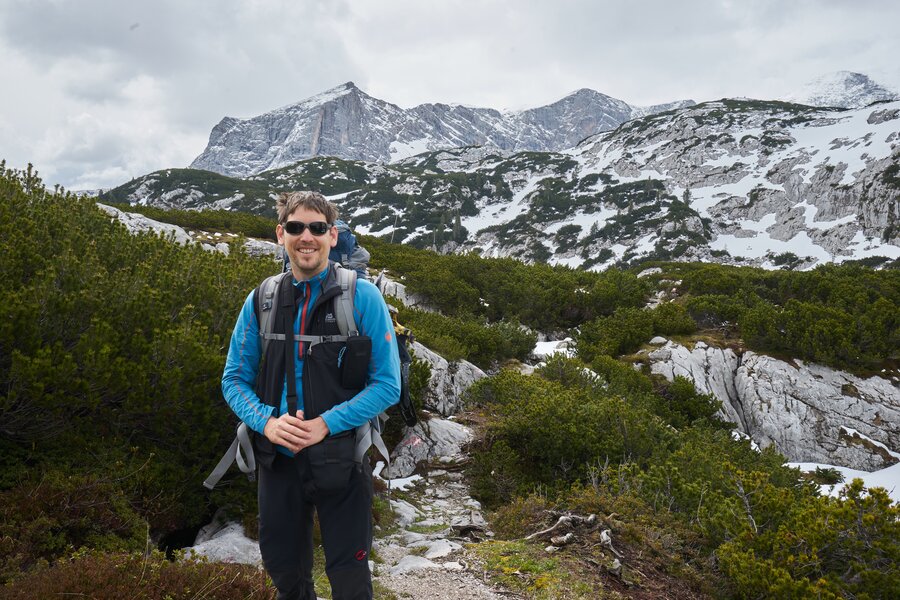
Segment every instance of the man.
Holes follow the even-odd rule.
[[[337,242],[337,209],[318,192],[291,192],[278,197],[276,237],[289,256],[292,269],[271,301],[280,303],[274,319],[274,334],[288,334],[269,343],[263,357],[254,290],[246,299],[234,328],[222,382],[224,396],[238,417],[254,432],[254,449],[259,468],[259,541],[263,562],[278,591],[278,599],[315,600],[312,576],[313,507],[318,514],[326,560],[326,569],[335,600],[372,598],[371,575],[368,564],[372,535],[371,509],[372,491],[371,470],[366,460],[356,463],[354,430],[399,399],[399,361],[392,321],[382,296],[372,283],[360,279],[357,283],[353,316],[360,335],[371,339],[371,351],[367,356],[347,340],[334,342],[328,336],[340,335],[336,322],[335,298],[341,294],[328,253]],[[359,374],[360,384],[347,384],[348,369]],[[294,336],[327,336],[313,341],[309,337],[297,341]]]

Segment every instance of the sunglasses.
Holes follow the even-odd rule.
[[[300,235],[308,228],[311,234],[315,236],[321,236],[327,233],[331,229],[332,225],[323,221],[315,221],[308,224],[300,221],[289,221],[283,224],[284,231],[292,235]]]

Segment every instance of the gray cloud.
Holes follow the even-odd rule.
[[[0,155],[18,166],[33,161],[49,181],[72,187],[110,186],[155,169],[185,165],[202,150],[212,126],[224,116],[248,117],[292,103],[351,79],[370,94],[403,106],[439,101],[518,109],[549,103],[578,88],[589,87],[633,103],[648,104],[689,97],[698,100],[740,95],[771,98],[791,91],[816,76],[835,70],[859,70],[892,87],[900,87],[900,71],[894,62],[900,47],[892,25],[900,20],[900,4],[865,0],[849,3],[836,0],[758,0],[612,1],[466,0],[436,3],[407,0],[352,2],[348,0],[271,0],[263,3],[234,0],[111,2],[100,0],[8,0],[0,4],[0,55],[7,80],[17,82],[0,95]]]

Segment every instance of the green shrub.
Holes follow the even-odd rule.
[[[586,362],[590,362],[598,355],[617,356],[635,351],[643,344],[649,341],[653,335],[654,322],[651,311],[635,308],[618,308],[611,316],[594,320],[583,325],[576,338],[577,344],[576,350],[579,357]]]
[[[871,489],[865,492],[861,480],[855,480],[836,498],[821,496],[813,497],[798,505],[783,506],[786,517],[776,526],[748,530],[722,546],[717,552],[723,571],[734,583],[735,596],[741,598],[775,597],[864,598],[895,598],[900,590],[900,572],[896,569],[900,556],[900,504],[892,503],[884,489]],[[753,490],[763,496],[771,491],[764,487]]]
[[[523,464],[516,450],[504,439],[491,439],[483,448],[473,454],[473,460],[469,470],[470,487],[472,495],[488,506],[499,506],[510,501],[517,496],[527,494],[536,483]]]
[[[132,205],[127,207],[127,212],[136,212],[158,221],[179,226],[186,229],[196,229],[208,232],[214,232],[238,234],[248,237],[267,239],[271,241],[276,241],[276,219],[228,210],[204,210],[200,211],[192,210],[163,209],[140,205]]]
[[[228,256],[207,252],[196,246],[181,247],[158,235],[133,235],[85,199],[47,192],[34,177],[5,170],[0,175],[0,377],[6,383],[0,405],[0,447],[13,449],[0,460],[0,483],[13,487],[21,473],[59,472],[87,482],[108,480],[108,499],[126,505],[151,526],[151,536],[197,524],[210,513],[209,498],[200,482],[230,442],[235,420],[221,397],[219,385],[230,329],[247,293],[272,270],[271,262],[254,259],[238,251]],[[49,556],[66,547],[96,542],[72,523],[54,523],[54,544],[35,547]],[[121,549],[132,549],[133,529],[109,527],[109,535],[121,537]]]
[[[510,497],[532,485],[541,484],[553,487],[566,484],[584,477],[590,463],[607,458],[617,462],[628,456],[639,462],[651,454],[657,446],[666,444],[669,434],[663,423],[640,404],[632,404],[621,398],[604,393],[596,386],[584,388],[577,385],[565,386],[557,382],[504,370],[496,375],[477,382],[469,395],[470,402],[487,407],[497,418],[489,424],[484,448],[478,450],[498,462],[510,473],[514,482],[505,496]],[[494,448],[502,448],[501,457],[490,453]],[[486,466],[478,473],[483,476],[491,475]],[[494,482],[486,481],[485,487],[496,486]]]
[[[680,428],[700,422],[705,423],[719,423],[715,416],[722,407],[722,402],[710,394],[701,394],[697,392],[693,382],[683,376],[676,376],[672,382],[661,386],[654,397],[655,412],[675,427]],[[723,424],[723,426],[733,426],[733,424]]]
[[[689,298],[686,303],[687,312],[699,326],[707,328],[718,327],[726,322],[735,325],[748,309],[745,299],[732,296],[720,295],[702,295]]]
[[[654,387],[649,377],[634,369],[631,364],[624,363],[606,355],[597,355],[590,364],[592,370],[606,380],[609,392],[625,397],[633,397],[651,392]]]
[[[487,324],[471,317],[449,317],[436,313],[409,308],[400,307],[399,320],[410,328],[420,342],[449,360],[465,359],[483,368],[511,359],[523,360],[533,350],[536,340],[536,334],[524,331],[516,324],[503,321]]]
[[[718,265],[666,265],[669,278],[682,277],[681,292],[688,292],[687,309],[701,327],[718,327],[725,321],[738,324],[742,336],[749,347],[759,351],[780,353],[843,368],[870,370],[895,357],[900,343],[900,271],[893,269],[876,270],[858,265],[824,265],[807,272],[775,271]]]
[[[7,600],[65,597],[82,597],[100,600],[120,600],[124,598],[147,600],[202,599],[213,600],[271,600],[275,591],[263,572],[254,566],[216,563],[188,559],[175,562],[168,561],[162,553],[154,552],[148,556],[137,554],[107,554],[96,552],[87,552],[27,574],[5,587],[0,587],[0,599]]]
[[[663,335],[688,334],[692,333],[696,330],[697,325],[683,305],[671,302],[666,302],[661,304],[652,310],[653,327],[656,334]]]
[[[821,485],[833,485],[844,482],[844,478],[841,472],[837,469],[829,467],[816,467],[812,480]]]
[[[0,492],[0,567],[0,583],[13,578],[22,570],[64,556],[73,548],[86,547],[102,549],[106,551],[131,551],[143,549],[148,540],[149,526],[134,510],[119,483],[112,478],[51,471],[29,479],[10,489]]]
[[[522,497],[517,497],[507,504],[503,505],[494,515],[492,521],[493,531],[502,539],[514,539],[524,537],[539,530],[546,519],[548,511],[551,507],[546,497],[535,494]]]

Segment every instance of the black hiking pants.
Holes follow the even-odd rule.
[[[331,494],[318,494],[309,486],[307,476],[308,466],[303,453],[292,459],[278,451],[271,469],[261,466],[259,470],[259,544],[264,565],[278,590],[278,600],[316,600],[312,576],[313,554],[313,510],[317,511],[326,560],[326,573],[330,582],[334,600],[370,600],[374,597],[368,563],[372,540],[371,506],[373,493],[371,468],[366,460],[355,467],[345,490]]]

